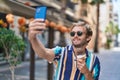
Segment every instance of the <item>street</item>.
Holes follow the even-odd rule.
[[[120,58],[120,48],[118,48],[108,51],[101,51],[99,55],[98,55],[100,59],[101,65],[101,69],[100,80],[120,80],[120,72],[119,67],[120,69],[120,62],[119,64]]]
[[[27,62],[22,62],[22,64],[18,65],[16,69],[15,70],[15,80],[30,80],[29,77],[30,71],[29,73],[30,69],[30,65],[29,67],[30,63],[29,61],[25,61]],[[47,61],[45,60],[36,60],[35,65],[35,80],[47,80]],[[10,71],[8,67],[10,67],[6,64],[2,64],[4,65],[0,65],[0,80],[11,80],[11,75]]]
[[[120,63],[118,62],[120,59],[120,48],[113,48],[115,49],[107,50],[100,50],[98,54],[97,52],[96,54],[99,58],[101,63],[101,70],[100,79],[98,80],[120,80],[120,69],[119,71]],[[40,60],[36,60],[35,71],[35,80],[47,80],[47,61],[42,59]],[[16,80],[29,80],[29,66],[30,62],[28,61],[24,62],[22,62],[22,64],[18,65],[17,69],[16,67],[15,76]],[[9,65],[3,64],[5,65],[0,65],[0,80],[10,80],[10,72],[8,66]]]

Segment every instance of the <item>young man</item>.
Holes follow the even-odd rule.
[[[42,19],[34,19],[29,25],[29,39],[35,52],[41,57],[48,60],[50,62],[51,62],[55,63],[56,67],[55,76],[54,75],[54,80],[97,80],[99,79],[100,69],[100,65],[98,57],[93,54],[87,49],[86,48],[87,45],[91,39],[92,35],[92,31],[89,25],[86,21],[82,20],[77,23],[74,23],[72,28],[71,29],[70,34],[72,43],[73,44],[65,47],[62,47],[58,46],[52,49],[45,48],[41,41],[37,39],[36,35],[39,34],[43,33],[43,31],[45,28],[45,23],[42,22]]]

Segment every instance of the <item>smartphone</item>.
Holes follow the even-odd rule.
[[[36,8],[35,17],[35,19],[43,19],[45,22],[46,17],[47,7],[45,6],[40,6]]]
[[[36,8],[36,10],[34,18],[37,19],[43,19],[43,23],[46,19],[46,17],[47,7],[45,6],[40,6]],[[42,29],[36,29],[39,31],[45,31]]]

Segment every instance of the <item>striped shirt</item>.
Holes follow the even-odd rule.
[[[84,74],[81,73],[78,69],[76,65],[76,61],[74,59],[76,58],[73,52],[73,48],[72,46],[62,47],[57,46],[57,47],[54,48],[55,57],[54,61],[56,70],[55,69],[54,80],[85,80],[85,78]],[[98,80],[100,72],[100,65],[98,57],[96,56],[86,49],[86,63],[87,67],[92,74],[94,79],[94,80]]]

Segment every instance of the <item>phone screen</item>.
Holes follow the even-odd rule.
[[[40,6],[36,8],[35,17],[35,19],[43,19],[45,22],[46,17],[47,7],[45,6]]]

